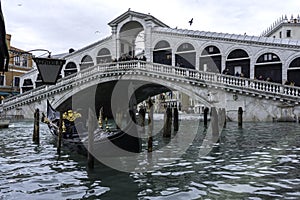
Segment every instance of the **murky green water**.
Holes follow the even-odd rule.
[[[292,123],[244,123],[243,129],[239,129],[236,123],[227,123],[227,128],[223,129],[220,143],[207,155],[203,157],[198,155],[201,145],[204,132],[201,124],[198,132],[192,144],[180,159],[165,165],[160,169],[151,172],[133,173],[120,172],[97,162],[94,170],[87,170],[85,157],[64,149],[61,156],[57,155],[55,146],[51,142],[51,137],[46,126],[41,125],[41,142],[39,146],[32,143],[33,124],[29,122],[13,123],[10,128],[0,130],[0,199],[143,199],[300,199],[300,124]],[[191,127],[189,121],[181,123],[181,129],[183,133]],[[156,137],[157,141],[153,141],[155,146],[161,145],[160,137]]]

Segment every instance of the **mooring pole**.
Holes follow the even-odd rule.
[[[223,122],[223,128],[226,128],[226,109],[224,108],[222,108],[221,111]]]
[[[145,119],[146,111],[144,107],[141,107],[139,110],[139,125],[140,125],[142,129],[142,133],[144,134],[145,130]]]
[[[173,121],[174,125],[173,123],[174,129],[174,131],[178,131],[179,129],[179,117],[178,108],[176,107],[175,106],[173,110],[174,114],[174,117]]]
[[[171,133],[172,117],[172,110],[169,106],[168,108],[167,106],[164,119],[164,128],[163,137],[169,138],[171,137]]]
[[[204,109],[204,126],[207,127],[208,121],[208,115],[209,109],[210,108],[206,107]]]
[[[63,125],[63,114],[64,113],[60,112],[59,125],[58,135],[57,138],[58,136],[57,141],[57,152],[60,156],[62,143]]]
[[[241,129],[242,126],[243,120],[243,111],[242,107],[239,107],[238,110],[238,125]]]
[[[89,169],[93,169],[94,167],[94,158],[93,154],[94,148],[94,138],[93,121],[93,114],[91,108],[89,108],[88,125],[88,167]]]
[[[34,113],[34,123],[33,138],[33,142],[37,144],[38,144],[40,143],[39,139],[40,141],[39,134],[39,117],[40,119],[39,113],[39,109],[36,109]]]
[[[212,107],[211,110],[211,120],[212,136],[212,141],[214,142],[218,142],[219,138],[219,126],[218,117],[219,119],[217,111],[215,107]]]
[[[148,152],[152,152],[153,150],[153,135],[152,137],[153,129],[154,122],[153,117],[153,110],[154,110],[152,102],[151,102],[148,105],[149,106],[148,121]],[[151,98],[150,100],[151,101]]]

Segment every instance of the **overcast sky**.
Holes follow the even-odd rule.
[[[2,9],[6,25],[6,32],[12,35],[12,46],[26,50],[41,48],[49,50],[54,54],[67,52],[69,48],[79,49],[105,37],[110,35],[110,27],[106,24],[125,12],[130,8],[134,11],[145,13],[149,13],[174,29],[176,27],[184,29],[229,33],[255,35],[259,35],[281,16],[287,14],[288,18],[293,14],[296,18],[300,12],[300,0],[288,0],[284,1],[274,0],[149,0],[146,1],[142,0],[1,0]],[[194,17],[194,22],[191,27],[187,22]]]

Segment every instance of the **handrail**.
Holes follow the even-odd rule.
[[[206,72],[190,69],[183,68],[138,60],[133,61],[117,62],[99,64],[85,69],[59,80],[56,85],[48,86],[42,86],[13,97],[5,99],[3,100],[5,107],[27,100],[38,99],[40,95],[45,95],[55,93],[60,90],[60,88],[69,86],[69,87],[77,85],[85,80],[93,78],[95,76],[100,75],[115,76],[121,74],[125,74],[129,71],[141,71],[145,73],[151,73],[159,75],[160,74],[166,77],[169,77],[191,81],[208,85],[238,90],[251,93],[262,94],[262,93],[275,96],[279,96],[279,98],[288,100],[299,101],[300,99],[300,89],[299,87],[284,85],[276,83],[263,81],[241,77],[239,77],[210,72]]]

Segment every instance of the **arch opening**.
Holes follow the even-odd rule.
[[[287,83],[290,84],[297,86],[300,86],[300,57],[296,58],[291,62],[291,63],[288,68],[287,73]]]
[[[215,47],[217,46],[209,45],[211,46],[208,46],[203,50],[199,59],[199,70],[201,71],[208,72],[221,73],[221,54],[219,48]]]
[[[80,65],[80,70],[83,70],[92,66],[94,66],[94,63],[92,57],[88,55],[85,55],[82,59]]]
[[[77,73],[77,67],[75,63],[73,62],[69,62],[66,66],[64,70],[64,75],[65,77],[75,73]]]
[[[179,67],[187,68],[191,69],[195,69],[196,61],[196,53],[195,49],[193,45],[189,43],[182,43],[177,49],[177,51],[175,55],[175,65]]]
[[[156,63],[164,64],[168,65],[172,65],[172,50],[170,45],[169,42],[168,42],[164,40],[160,40],[155,46],[153,52],[153,62]]]
[[[280,59],[279,56],[273,53],[264,53],[266,54],[262,54],[257,60],[255,65],[254,74],[255,78],[262,80],[270,81],[278,83],[282,83],[282,64]]]
[[[243,77],[250,78],[250,58],[248,54],[245,50],[241,49],[236,49],[232,51],[231,51],[227,57],[226,64],[226,69],[228,69],[230,75],[240,76]]]
[[[145,46],[144,30],[143,25],[136,21],[132,21],[125,23],[121,28],[119,34],[120,41],[119,48],[119,54],[123,60],[128,59],[138,58],[144,56]]]
[[[109,49],[105,48],[101,48],[103,49],[100,49],[98,53],[96,58],[97,64],[106,63],[111,62],[112,60],[111,55],[111,51],[110,53]]]

